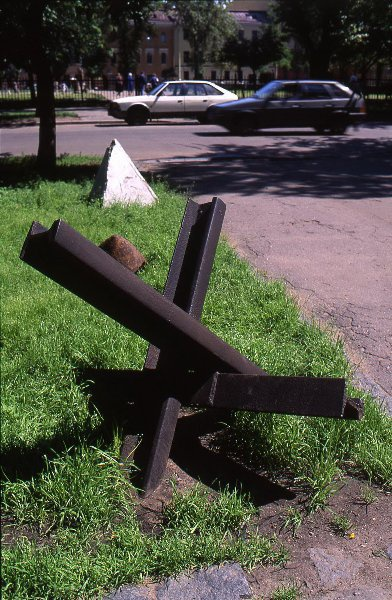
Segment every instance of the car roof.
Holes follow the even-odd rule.
[[[275,80],[277,84],[278,83],[313,83],[330,84],[334,84],[338,83],[339,85],[343,85],[338,82],[338,81],[334,80],[330,80],[312,79],[295,79],[285,80],[279,79],[281,80]]]
[[[188,80],[182,79],[184,80],[166,80],[161,83],[179,83],[183,84],[194,83],[206,83],[216,85],[218,85],[213,82],[205,80]]]

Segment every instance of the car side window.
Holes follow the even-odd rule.
[[[223,93],[212,86],[207,84],[198,84],[200,85],[204,88],[205,92],[203,92],[207,95],[223,95]]]
[[[333,84],[328,84],[327,86],[330,93],[334,98],[348,98],[351,96],[346,91],[342,89],[338,86]]]
[[[176,95],[177,87],[178,86],[174,85],[169,84],[169,85],[165,87],[161,94],[163,96],[172,96]]]
[[[301,89],[301,98],[310,100],[315,99],[325,99],[331,98],[328,89],[322,84],[315,84],[311,83],[309,84],[302,84]]]
[[[273,100],[282,100],[297,99],[299,96],[299,89],[297,83],[288,84],[281,87],[274,92],[270,99]]]
[[[205,96],[206,94],[205,89],[203,84],[193,84],[193,94],[197,96]]]

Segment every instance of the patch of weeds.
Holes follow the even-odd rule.
[[[290,530],[293,537],[295,537],[298,530],[302,524],[303,520],[303,516],[302,512],[298,509],[293,507],[289,507],[287,511],[283,521],[282,528]]]
[[[333,532],[337,535],[344,537],[348,534],[352,527],[352,522],[348,516],[343,514],[334,514],[331,521],[330,526]]]
[[[368,510],[369,506],[377,502],[378,500],[377,494],[375,492],[369,485],[364,485],[361,490],[359,501],[361,504],[365,505],[366,514],[368,514]]]
[[[300,586],[295,583],[284,585],[280,586],[275,590],[271,596],[271,600],[299,600],[301,597]]]

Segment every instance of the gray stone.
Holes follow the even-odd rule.
[[[103,206],[108,206],[114,203],[120,203],[124,204],[137,203],[145,205],[153,204],[157,198],[155,194],[138,170],[119,142],[115,138],[106,150],[105,154],[95,179],[90,195],[90,199],[103,199]]]
[[[234,563],[221,566],[214,566],[210,568],[194,572],[188,576],[182,575],[177,578],[170,578],[157,587],[156,596],[158,600],[243,600],[252,598],[252,593],[243,571],[239,564]]]
[[[375,586],[362,586],[359,588],[350,588],[350,590],[344,590],[337,592],[332,592],[322,596],[319,600],[390,600],[391,596],[389,592],[379,587]]]
[[[388,546],[388,547],[386,551],[386,553],[390,560],[392,560],[392,545]]]
[[[141,586],[122,586],[117,590],[104,597],[103,600],[151,600],[151,596],[149,588]]]
[[[346,557],[344,553],[338,550],[328,550],[321,548],[309,548],[309,553],[312,561],[317,571],[322,584],[329,587],[333,587],[342,582],[352,580],[357,574],[362,567],[362,563],[353,560]]]

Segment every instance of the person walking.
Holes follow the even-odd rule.
[[[147,81],[144,73],[143,71],[137,75],[136,80],[136,94],[139,95],[144,95]]]
[[[135,80],[133,75],[132,72],[129,72],[127,76],[127,91],[130,92],[131,95],[133,95],[135,87]]]
[[[115,85],[118,97],[122,92],[123,90],[123,77],[121,73],[119,71],[116,76],[116,81]]]

